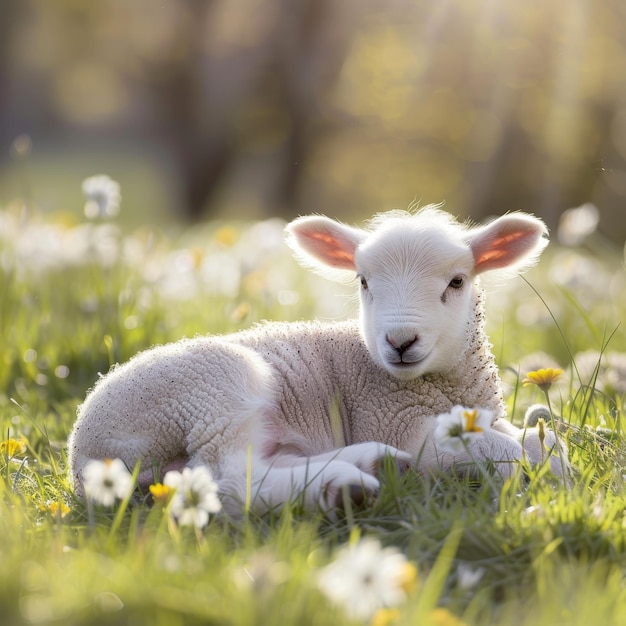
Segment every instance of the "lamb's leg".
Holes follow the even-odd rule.
[[[472,463],[479,462],[492,464],[496,472],[504,479],[511,477],[519,466],[519,462],[523,457],[523,450],[521,444],[513,439],[492,428],[481,435],[470,440],[466,450],[455,459],[455,463]]]
[[[318,506],[324,513],[342,506],[342,489],[347,487],[350,498],[355,500],[357,489],[361,500],[368,500],[377,494],[380,486],[378,480],[369,474],[361,471],[353,464],[340,461],[312,461],[291,467],[272,467],[256,486],[253,503],[255,508],[263,510],[268,506],[272,507],[286,500],[298,501],[300,499],[305,509],[314,509]]]
[[[469,440],[466,448],[454,453],[437,448],[432,434],[426,441],[418,457],[418,465],[422,469],[440,468],[446,470],[456,468],[470,471],[476,462],[490,462],[498,474],[505,479],[513,475],[522,460],[526,459],[534,465],[549,462],[551,470],[558,476],[563,476],[563,468],[557,451],[550,454],[551,447],[558,445],[553,432],[546,429],[544,442],[542,446],[537,429],[518,429],[504,419],[495,421],[492,428]],[[569,464],[564,457],[565,473],[569,471]]]
[[[306,510],[322,509],[325,513],[342,506],[343,488],[347,488],[349,496],[355,501],[358,490],[361,500],[367,500],[377,495],[380,485],[376,478],[358,469],[354,464],[337,460],[317,460],[317,456],[309,459],[299,458],[296,464],[283,463],[279,465],[258,458],[246,461],[242,454],[238,459],[234,459],[220,484],[220,491],[223,495],[222,500],[225,510],[231,514],[238,515],[246,508],[260,514],[275,509],[279,509],[288,502],[301,503]]]
[[[433,420],[432,429],[420,446],[413,445],[410,449],[416,449],[418,469],[423,470],[431,470],[435,469],[467,471],[476,473],[475,469],[476,463],[491,463],[498,474],[505,479],[513,475],[523,457],[523,450],[521,444],[511,437],[503,434],[494,429],[490,429],[468,441],[466,447],[454,452],[438,447],[434,435],[437,420]]]
[[[396,461],[400,473],[404,473],[414,463],[414,458],[409,454],[393,447],[379,442],[364,442],[335,449],[331,451],[308,457],[292,455],[278,455],[272,461],[273,467],[292,467],[296,465],[309,464],[313,462],[326,463],[330,461],[340,461],[354,465],[363,472],[376,476],[383,460],[386,456],[390,456]]]

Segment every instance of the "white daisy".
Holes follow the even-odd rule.
[[[347,614],[354,618],[370,619],[381,607],[395,607],[407,599],[407,591],[415,584],[417,571],[414,565],[407,561],[406,557],[393,547],[383,548],[377,540],[366,538],[353,545],[345,546],[340,549],[335,560],[321,570],[318,579],[318,587],[333,602],[343,607]]]
[[[559,243],[568,246],[576,246],[581,244],[585,238],[595,232],[598,226],[600,218],[599,210],[596,206],[590,203],[586,203],[578,207],[568,209],[561,214],[559,221],[557,235]]]
[[[88,462],[83,471],[83,483],[86,497],[98,504],[105,506],[112,506],[117,499],[124,499],[133,491],[133,478],[125,465],[120,459],[106,459],[102,460],[92,460]]]
[[[472,590],[476,587],[484,575],[485,571],[484,567],[477,567],[475,568],[470,565],[465,563],[460,563],[457,569],[457,579],[459,587],[467,591]]]
[[[218,487],[209,470],[206,466],[198,466],[193,468],[185,467],[182,472],[170,471],[165,474],[163,484],[174,490],[174,494],[170,502],[170,513],[181,526],[192,525],[201,530],[208,522],[210,513],[215,513],[221,511],[221,503],[217,496]]]
[[[456,404],[449,413],[441,414],[437,417],[437,425],[434,433],[435,445],[443,451],[457,453],[463,450],[471,442],[472,438],[483,436],[485,431],[490,429],[493,418],[493,412],[487,409],[469,409]]]
[[[117,182],[106,175],[97,175],[85,179],[82,184],[82,190],[87,199],[84,210],[86,217],[90,219],[115,217],[119,212],[121,199],[120,186]]]

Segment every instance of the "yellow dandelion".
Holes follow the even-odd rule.
[[[41,510],[47,512],[53,517],[58,518],[62,518],[69,514],[71,510],[64,502],[60,501],[49,501],[40,506]]]
[[[412,562],[406,561],[403,565],[397,576],[398,585],[404,590],[407,595],[416,589],[418,580],[417,576],[418,572],[416,565]]]
[[[20,439],[10,438],[1,442],[0,443],[0,451],[2,455],[7,457],[12,458],[25,452],[27,448],[27,441],[23,435]]]
[[[230,247],[234,245],[238,239],[239,235],[238,231],[234,228],[229,226],[224,226],[216,231],[215,235],[215,239],[221,244],[226,247]]]
[[[160,483],[149,485],[150,492],[155,502],[155,503],[159,503],[164,505],[167,504],[172,493],[172,488],[166,485]]]
[[[448,610],[441,607],[437,607],[432,611],[430,623],[434,626],[465,626],[465,622],[464,622]]]
[[[401,613],[398,609],[392,608],[380,608],[373,616],[371,622],[371,626],[388,626],[393,623],[399,618]]]
[[[522,382],[524,386],[535,385],[539,387],[542,391],[547,392],[550,388],[553,382],[554,382],[563,374],[563,370],[558,368],[543,368],[536,371],[529,371]]]

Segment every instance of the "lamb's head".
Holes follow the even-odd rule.
[[[407,380],[429,373],[445,372],[457,363],[468,343],[467,328],[473,315],[477,277],[484,271],[505,269],[517,273],[533,264],[547,244],[546,228],[541,220],[523,213],[505,215],[484,226],[472,227],[460,224],[449,215],[435,207],[426,207],[415,213],[394,211],[376,216],[365,229],[352,228],[322,216],[301,217],[287,226],[288,242],[302,263],[331,278],[338,278],[348,272],[360,280],[361,326],[364,339],[372,358],[393,376]]]

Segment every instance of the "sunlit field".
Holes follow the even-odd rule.
[[[384,624],[520,624],[626,624],[626,465],[623,420],[626,385],[626,337],[620,323],[626,309],[626,280],[621,249],[612,248],[589,223],[589,206],[568,216],[536,269],[507,283],[488,285],[488,328],[505,383],[510,419],[520,426],[529,405],[549,402],[562,440],[568,444],[574,474],[568,486],[541,467],[504,484],[486,473],[483,481],[444,476],[399,475],[391,462],[383,468],[382,493],[368,509],[350,509],[331,520],[290,507],[266,517],[233,519],[216,512],[204,528],[180,525],[157,496],[118,499],[113,506],[89,505],[73,496],[66,475],[66,441],[79,403],[100,374],[148,346],[202,333],[220,333],[246,328],[260,320],[339,319],[357,313],[352,287],[322,281],[298,267],[281,241],[284,223],[276,219],[253,223],[211,222],[186,232],[146,227],[129,230],[115,217],[88,212],[91,217],[45,216],[19,204],[0,208],[0,420],[2,427],[0,462],[0,624],[112,624],[175,626],[185,624],[287,625]],[[535,385],[522,385],[528,371],[561,367],[564,371],[545,393]]]

